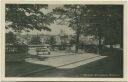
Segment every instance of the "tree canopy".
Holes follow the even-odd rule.
[[[81,5],[77,4],[75,5],[69,4],[71,5],[64,5],[64,7],[62,8],[58,8],[54,9],[54,11],[55,13],[60,15],[59,19],[60,19],[63,21],[58,24],[68,24],[72,29],[76,31],[76,39],[77,47],[79,44],[79,38],[80,34],[85,35],[94,35],[98,40],[99,38],[99,44],[101,44],[101,40],[104,39],[106,44],[118,44],[116,43],[122,44],[123,26],[123,6],[121,5]],[[78,50],[78,47],[75,49]]]
[[[23,31],[21,30],[27,31],[36,29],[37,30],[46,30],[50,31],[52,29],[48,28],[49,25],[54,22],[55,18],[52,13],[50,13],[44,14],[44,12],[40,10],[44,8],[45,9],[49,8],[48,7],[48,5],[46,4],[6,4],[5,12],[6,16],[6,20],[5,18],[6,23],[11,23],[7,25],[6,24],[6,29],[11,28],[13,29],[11,30],[19,31]]]

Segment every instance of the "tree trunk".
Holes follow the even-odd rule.
[[[100,51],[98,51],[101,56],[102,47],[101,38],[101,36],[99,36],[99,37],[99,41],[98,50]]]
[[[79,30],[77,30],[76,37],[76,48],[75,52],[78,53],[79,49],[79,39],[80,33],[79,35]]]
[[[99,27],[98,31],[98,35],[99,39],[98,37],[98,44],[99,42],[98,47],[98,54],[101,55],[102,47],[102,40],[101,29]]]

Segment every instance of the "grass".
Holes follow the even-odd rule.
[[[13,62],[11,63],[6,63],[6,67],[5,71],[6,69],[5,76],[8,77],[15,77],[19,75],[21,75],[28,72],[34,71],[39,69],[43,69],[52,68],[49,66],[43,65],[39,65],[26,62]]]
[[[109,56],[107,58],[103,59],[93,62],[90,63],[85,65],[80,66],[76,68],[70,69],[56,69],[45,71],[39,72],[36,76],[36,74],[33,76],[38,77],[47,77],[45,76],[52,77],[123,77],[123,52],[121,50],[113,49],[107,49],[102,52],[102,56],[103,55]],[[17,62],[18,63],[14,62],[12,62],[14,63],[6,63],[6,73],[5,71],[6,75],[4,76],[9,77],[16,77],[18,75],[33,71],[40,69],[46,69],[50,67],[51,68],[55,68],[53,67],[43,65],[39,65],[26,62],[19,62],[21,63]],[[43,61],[45,59],[44,57]]]
[[[107,50],[103,52],[102,51],[102,55],[107,55],[108,57],[104,59],[99,60],[94,62],[92,62],[88,64],[84,65],[71,69],[58,69],[60,68],[56,69],[50,70],[40,72],[33,75],[29,75],[32,77],[79,77],[79,78],[84,77],[88,77],[92,78],[90,77],[100,78],[98,77],[103,78],[122,78],[123,76],[123,55],[122,51],[114,49],[111,49]]]

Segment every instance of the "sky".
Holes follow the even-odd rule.
[[[46,31],[44,30],[40,31],[34,30],[29,32],[29,34],[40,34],[53,35],[58,35],[59,34],[61,30],[66,31],[64,32],[68,35],[73,35],[74,33],[74,32],[71,28],[66,25],[60,25],[56,24],[56,21],[55,23],[50,25],[49,28],[52,30],[50,31]],[[52,9],[56,8],[57,7],[63,7],[63,5],[48,5],[48,9],[43,9],[39,10],[41,11],[45,14],[46,14],[52,11]]]

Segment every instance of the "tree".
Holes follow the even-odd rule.
[[[6,24],[5,28],[7,29],[11,28],[13,30],[17,32],[20,32],[24,30],[24,31],[35,30],[33,29],[39,30],[43,30],[41,29],[49,31],[52,29],[48,28],[49,25],[54,22],[55,18],[52,14],[53,13],[49,13],[45,14],[40,10],[44,8],[45,9],[47,9],[48,5],[46,4],[41,5],[43,4],[6,4],[6,9],[5,7],[6,13],[5,11],[6,18],[5,20],[7,24]]]
[[[40,37],[38,36],[34,37],[32,37],[30,43],[30,44],[37,45],[41,44],[42,43]]]
[[[72,37],[70,41],[71,46],[72,45],[76,44],[76,42],[75,37]]]
[[[49,40],[50,45],[52,45],[56,44],[56,41],[54,37],[55,36],[51,36]]]
[[[51,48],[54,52],[55,48],[56,40],[54,36],[51,36],[49,40],[49,44],[51,45]]]
[[[67,44],[67,40],[68,36],[66,35],[65,30],[61,29],[59,34],[61,42],[61,49],[64,50],[65,50],[66,44]]]
[[[11,32],[6,33],[5,40],[6,38],[5,42],[8,44],[15,44],[13,43],[17,42],[17,40],[16,36],[13,32],[9,31]]]
[[[59,19],[60,19],[64,20],[61,23],[61,24],[66,22],[67,20],[69,27],[73,27],[71,28],[76,31],[76,52],[78,52],[79,40],[79,38],[80,34],[87,35],[91,35],[95,36],[96,40],[97,38],[99,42],[98,47],[98,49],[101,50],[102,46],[102,41],[103,39],[108,40],[107,43],[112,44],[118,43],[122,44],[122,40],[123,20],[123,6],[121,5],[65,5],[64,8],[58,8],[54,9],[54,12],[57,12],[57,15],[59,12],[60,16]],[[111,36],[113,37],[110,37]]]
[[[111,6],[109,7],[113,9],[109,10],[110,13],[109,14],[110,17],[108,23],[108,30],[109,30],[111,31],[106,31],[109,33],[105,33],[104,38],[105,36],[105,43],[108,44],[112,45],[116,44],[120,44],[121,48],[123,45],[123,6],[122,5],[119,5],[115,6]],[[110,36],[111,34],[111,38]]]
[[[90,25],[88,29],[90,29],[85,33],[89,33],[90,35],[90,33],[96,36],[97,36],[97,37],[99,40],[99,49],[101,50],[102,45],[101,44],[101,40],[103,39],[106,41],[103,43],[111,45],[117,44],[121,44],[121,46],[123,42],[121,41],[123,41],[122,36],[123,38],[123,6],[121,5],[99,5],[101,6],[97,5],[92,5],[94,6],[88,6],[89,11],[90,9],[89,15],[91,15],[90,19],[89,17],[88,19],[90,23],[89,23]]]
[[[58,14],[59,12],[60,16],[59,19],[62,19],[64,21],[60,23],[62,24],[63,23],[68,23],[69,27],[71,27],[76,33],[76,54],[78,52],[79,44],[79,39],[82,29],[82,24],[80,23],[83,23],[81,20],[82,17],[86,12],[85,8],[86,10],[86,6],[82,5],[64,5],[64,8],[58,8],[54,9],[54,12]]]

